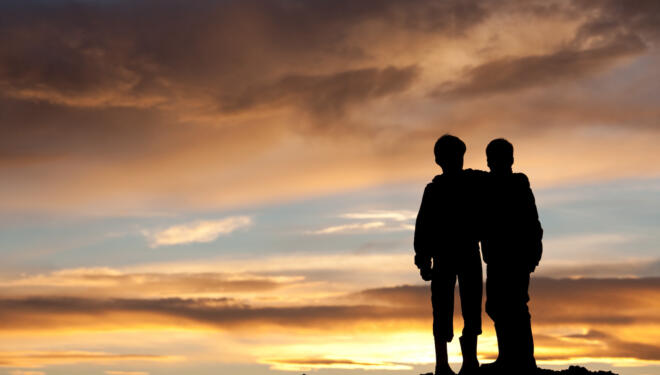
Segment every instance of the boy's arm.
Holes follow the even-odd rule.
[[[523,173],[525,184],[525,207],[526,221],[530,226],[528,229],[532,245],[530,261],[529,268],[532,273],[538,265],[542,256],[542,244],[543,230],[539,219],[538,212],[535,202],[535,198],[528,179]]]
[[[425,189],[419,211],[416,220],[414,236],[414,249],[415,253],[414,262],[416,266],[420,269],[423,279],[427,280],[427,277],[431,269],[431,253],[432,245],[431,241],[432,231],[431,227],[433,200],[432,188],[429,183]]]
[[[469,177],[467,187],[469,192],[470,202],[468,209],[469,209],[473,224],[472,230],[475,238],[480,241],[483,239],[484,235],[487,205],[486,196],[486,191],[488,188],[488,179],[490,175],[488,172],[476,169],[466,169],[464,173]]]

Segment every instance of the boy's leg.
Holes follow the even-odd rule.
[[[480,258],[478,252],[475,252],[475,256],[464,263],[462,268],[458,275],[459,289],[461,301],[461,306],[464,325],[462,336],[460,340],[463,359],[463,364],[459,374],[466,374],[474,371],[480,366],[477,357],[477,338],[482,332],[481,310],[483,291],[483,278]]]
[[[453,374],[448,364],[447,343],[451,341],[453,337],[453,317],[454,295],[454,288],[456,281],[456,274],[452,272],[435,272],[431,284],[433,315],[433,332],[435,345],[436,361],[435,374],[440,375]]]
[[[480,257],[477,251],[474,257],[465,262],[458,275],[459,290],[461,301],[461,307],[464,323],[463,336],[479,336],[482,332],[482,321],[481,314],[482,310],[483,288],[483,277]]]
[[[517,287],[513,296],[515,299],[512,304],[513,313],[512,315],[513,319],[512,323],[515,327],[513,340],[515,349],[518,354],[517,362],[519,362],[519,366],[525,369],[536,368],[536,364],[534,356],[534,345],[531,327],[531,318],[528,307],[529,295],[528,291],[530,279],[530,274],[526,272],[516,273],[514,282]]]
[[[508,362],[512,359],[511,354],[510,325],[508,324],[507,313],[508,303],[506,300],[509,293],[509,283],[506,278],[507,271],[490,265],[487,268],[486,291],[486,299],[485,310],[489,317],[493,320],[497,338],[498,348],[498,354],[497,358],[494,362],[487,364],[481,366],[485,369],[494,370],[504,368]]]
[[[496,367],[528,369],[536,367],[533,353],[534,348],[529,310],[527,304],[529,300],[528,290],[529,280],[529,273],[521,272],[517,269],[489,267],[486,285],[487,293],[486,310],[489,316],[493,319],[498,339],[498,347],[500,351],[496,363]]]

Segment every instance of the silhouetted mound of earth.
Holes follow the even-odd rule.
[[[545,369],[538,369],[536,373],[538,375],[618,375],[610,371],[590,371],[584,367],[576,366],[571,366],[567,369],[561,370],[560,371]]]
[[[517,373],[516,374],[504,372],[488,371],[481,370],[476,372],[476,375],[486,374],[489,375],[618,375],[610,371],[590,371],[584,367],[578,366],[571,366],[567,369],[561,370],[554,370],[538,368],[534,373],[527,374]],[[433,373],[427,373],[425,374],[419,374],[422,375],[433,375]]]

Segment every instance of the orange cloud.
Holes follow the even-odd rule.
[[[107,215],[131,215],[178,210],[218,209],[365,188],[393,182],[426,180],[437,170],[430,155],[433,141],[440,133],[453,132],[469,141],[468,164],[484,167],[482,148],[492,137],[507,136],[518,146],[517,158],[534,179],[545,184],[636,176],[657,176],[657,104],[651,100],[657,92],[654,5],[644,1],[623,7],[609,2],[581,4],[559,1],[549,5],[509,0],[487,5],[479,1],[407,2],[384,0],[360,5],[341,0],[330,8],[318,2],[307,2],[295,8],[259,1],[202,2],[185,10],[157,1],[86,4],[52,4],[47,12],[29,3],[2,8],[0,71],[3,138],[0,142],[0,165],[9,184],[0,188],[0,207],[7,211],[46,211]],[[625,143],[596,136],[605,124],[607,135],[627,130]],[[440,87],[441,98],[429,98],[429,92]],[[608,149],[621,147],[616,157]],[[189,30],[184,36],[172,30]]]
[[[170,362],[178,359],[177,358],[157,355],[133,354],[118,354],[99,352],[73,351],[37,351],[15,352],[0,351],[0,367],[19,367],[30,368],[58,364],[91,363],[111,363],[121,361],[141,361],[164,362]]]
[[[348,359],[305,358],[298,359],[294,358],[288,359],[267,359],[262,361],[263,363],[270,364],[273,370],[295,371],[317,369],[321,368],[340,369],[360,369],[383,370],[410,370],[411,366],[393,363],[381,362],[360,362]]]
[[[244,273],[215,272],[171,273],[147,272],[123,272],[118,270],[106,268],[83,268],[56,271],[48,274],[33,275],[7,281],[0,282],[0,292],[6,296],[42,295],[47,294],[63,296],[130,297],[130,296],[145,297],[181,296],[185,295],[194,296],[243,293],[261,293],[283,288],[304,279],[300,276],[261,276]]]
[[[409,286],[369,289],[302,305],[298,303],[287,306],[280,303],[270,306],[262,300],[259,306],[242,300],[199,298],[125,299],[109,298],[17,297],[0,299],[0,320],[5,338],[21,338],[23,345],[46,334],[58,337],[93,334],[96,345],[104,340],[105,335],[122,334],[148,335],[163,332],[187,332],[213,336],[213,340],[239,340],[242,354],[277,369],[346,368],[391,368],[432,362],[432,352],[430,294],[428,286]],[[599,362],[618,364],[647,364],[660,363],[660,349],[656,344],[660,331],[660,321],[657,315],[660,278],[619,279],[561,279],[533,278],[531,309],[539,362],[545,364]],[[26,366],[37,358],[43,364],[92,362],[97,363],[132,360],[130,355],[89,352],[26,352],[0,353],[0,361],[7,366]],[[480,340],[480,355],[483,360],[493,359],[496,353],[494,333],[489,319],[484,316],[484,334]],[[452,361],[460,359],[460,349],[452,343],[451,351]],[[247,336],[258,340],[261,344],[241,342]],[[175,359],[166,356],[153,356],[154,361]]]

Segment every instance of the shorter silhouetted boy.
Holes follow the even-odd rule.
[[[523,173],[512,173],[513,157],[513,145],[504,139],[494,139],[487,147],[486,152],[490,174],[485,178],[484,211],[482,250],[484,260],[487,265],[486,298],[486,311],[494,322],[498,343],[499,354],[496,361],[481,367],[496,372],[521,373],[534,370],[536,366],[530,316],[528,308],[530,273],[534,271],[540,260],[542,251],[542,237],[543,231],[540,224],[534,197],[528,179]]]
[[[459,374],[465,374],[477,369],[479,365],[476,354],[477,337],[481,332],[482,275],[481,262],[474,220],[478,217],[475,211],[474,190],[476,186],[476,171],[463,170],[463,158],[467,147],[459,138],[449,135],[444,135],[438,139],[434,147],[435,161],[443,169],[443,174],[437,176],[426,186],[416,223],[414,245],[416,254],[415,263],[420,270],[422,278],[427,281],[431,280],[433,316],[433,331],[435,343],[436,359],[435,375],[454,374],[448,365],[447,344],[453,337],[454,287],[458,278],[464,327],[460,341],[463,357],[463,365]]]

